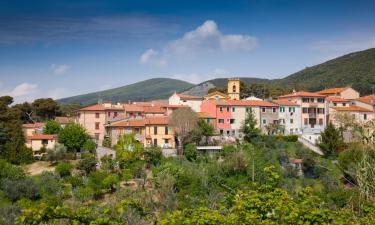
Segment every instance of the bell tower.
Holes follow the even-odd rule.
[[[238,78],[229,78],[227,84],[228,85],[227,90],[228,95],[231,100],[240,100],[240,79]]]

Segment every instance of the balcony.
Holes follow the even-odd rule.
[[[317,113],[308,113],[310,119],[311,118],[316,118],[317,117]]]

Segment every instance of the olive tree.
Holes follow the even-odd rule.
[[[170,119],[170,123],[173,127],[178,140],[179,154],[183,153],[182,149],[182,145],[190,134],[191,132],[197,128],[198,120],[198,118],[196,114],[192,109],[188,108],[179,108],[173,112]]]

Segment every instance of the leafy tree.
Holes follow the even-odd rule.
[[[120,163],[120,165],[124,163],[126,161],[135,161],[140,159],[142,150],[143,150],[143,146],[136,141],[134,132],[129,134],[125,134],[119,137],[116,145],[114,145],[114,149],[116,150],[116,158]]]
[[[63,163],[60,163],[56,166],[55,171],[61,176],[59,177],[64,177],[72,175],[71,174],[71,172],[74,167],[72,164],[65,162],[61,162]]]
[[[160,147],[156,146],[151,146],[153,147],[146,148],[143,153],[145,161],[150,164],[154,165],[155,166],[161,163],[161,161],[163,157],[163,155]]]
[[[117,184],[118,180],[117,176],[112,175],[104,171],[95,171],[91,173],[90,174],[88,178],[88,185],[94,192],[94,196],[97,198],[108,191],[112,192],[115,188],[115,184]]]
[[[103,147],[107,147],[110,148],[112,144],[111,145],[111,140],[109,136],[105,136],[103,140],[102,145]]]
[[[24,178],[22,179],[7,179],[3,181],[2,188],[6,197],[13,201],[14,201],[18,200],[22,198],[35,199],[39,198],[40,195],[38,186],[35,183],[31,178]]]
[[[343,149],[344,145],[344,143],[341,135],[339,130],[335,128],[335,126],[331,123],[329,123],[327,127],[325,129],[321,134],[321,136],[318,145],[324,153],[324,154],[328,156],[332,155],[336,155],[339,151]]]
[[[260,135],[260,131],[257,127],[257,122],[251,108],[249,108],[249,110],[242,126],[241,129],[244,134],[244,139],[249,142],[256,138]]]
[[[184,156],[185,156],[187,160],[192,161],[196,160],[198,155],[197,150],[195,145],[190,143],[190,144],[185,145],[184,150]]]
[[[83,146],[82,149],[86,151],[93,152],[95,151],[97,146],[95,142],[93,140],[90,139],[86,140],[86,141]]]
[[[60,115],[59,107],[57,103],[51,98],[42,98],[40,99],[36,99],[32,104],[33,109],[35,112],[36,116],[37,116],[42,120],[48,120],[52,119],[56,116]]]
[[[201,134],[201,135],[205,137],[205,141],[206,145],[208,145],[209,137],[213,136],[214,132],[214,127],[210,124],[205,121],[205,120],[202,119],[198,121],[198,128]]]
[[[52,135],[55,134],[59,134],[62,129],[62,128],[58,122],[54,120],[51,120],[47,121],[47,122],[43,128],[43,132],[44,134],[48,134]]]
[[[66,158],[67,148],[62,144],[58,143],[53,151],[53,149],[51,149],[47,150],[47,154],[46,159],[52,164],[56,163],[57,161],[62,160]]]
[[[77,169],[85,171],[86,173],[87,174],[92,173],[90,172],[95,171],[97,163],[95,156],[91,155],[89,155],[87,156],[81,160],[77,166]]]
[[[81,150],[86,141],[90,138],[84,127],[78,124],[74,123],[69,123],[60,131],[59,138],[59,142],[65,145],[66,146],[68,151],[73,151],[71,152],[79,151]]]

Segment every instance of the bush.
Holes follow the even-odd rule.
[[[287,142],[297,142],[298,140],[298,135],[287,135],[283,136],[278,136],[279,138],[280,139]]]
[[[96,169],[97,162],[94,156],[90,155],[92,156],[85,156],[85,158],[80,161],[77,167],[77,169],[84,171],[85,171],[86,174],[88,174]]]
[[[21,167],[13,165],[6,161],[7,160],[0,159],[0,185],[2,185],[3,181],[7,180],[8,179],[12,179],[16,180],[21,179],[25,177],[25,174]]]
[[[95,142],[93,140],[89,139],[87,139],[82,148],[84,151],[88,151],[92,153],[93,152],[95,151],[97,146]]]
[[[46,160],[50,161],[51,163],[55,163],[57,161],[61,160],[66,159],[67,154],[67,150],[65,146],[62,144],[57,144],[55,150],[50,149],[46,151],[48,152],[47,153]]]
[[[196,160],[198,155],[197,150],[195,145],[190,143],[190,144],[185,145],[184,150],[184,156],[185,156],[187,160],[192,161]]]
[[[153,147],[146,148],[144,152],[144,157],[146,162],[152,164],[152,165],[156,165],[160,164],[161,161],[163,156],[162,152],[160,147],[156,146],[151,146]]]
[[[61,176],[59,177],[63,177],[70,176],[71,174],[71,172],[74,167],[72,164],[68,163],[61,163],[56,166],[55,171]]]
[[[43,128],[43,134],[48,134],[52,135],[55,134],[59,134],[59,133],[62,129],[59,123],[53,120],[49,120]]]
[[[63,144],[67,147],[67,150],[72,152],[79,151],[81,150],[86,141],[90,138],[84,127],[78,124],[72,123],[70,123],[65,126],[63,130],[60,131],[59,138],[59,142]]]
[[[7,179],[3,181],[2,188],[6,197],[13,201],[15,201],[24,198],[31,199],[35,200],[35,199],[39,198],[40,195],[38,186],[35,183],[31,178],[24,178],[22,179],[16,179],[18,180],[11,179]]]
[[[74,176],[69,176],[67,177],[63,180],[66,180],[64,181],[72,185],[73,188],[77,188],[78,187],[83,186],[84,182],[83,184],[83,180],[82,177]]]
[[[111,146],[111,141],[109,137],[107,136],[105,136],[103,140],[102,145],[103,147],[107,147],[110,148]]]
[[[43,199],[48,199],[50,204],[55,204],[57,205],[60,201],[63,195],[62,183],[59,181],[61,181],[59,177],[51,172],[43,172],[39,178],[39,180],[38,184],[40,188],[40,192]]]

